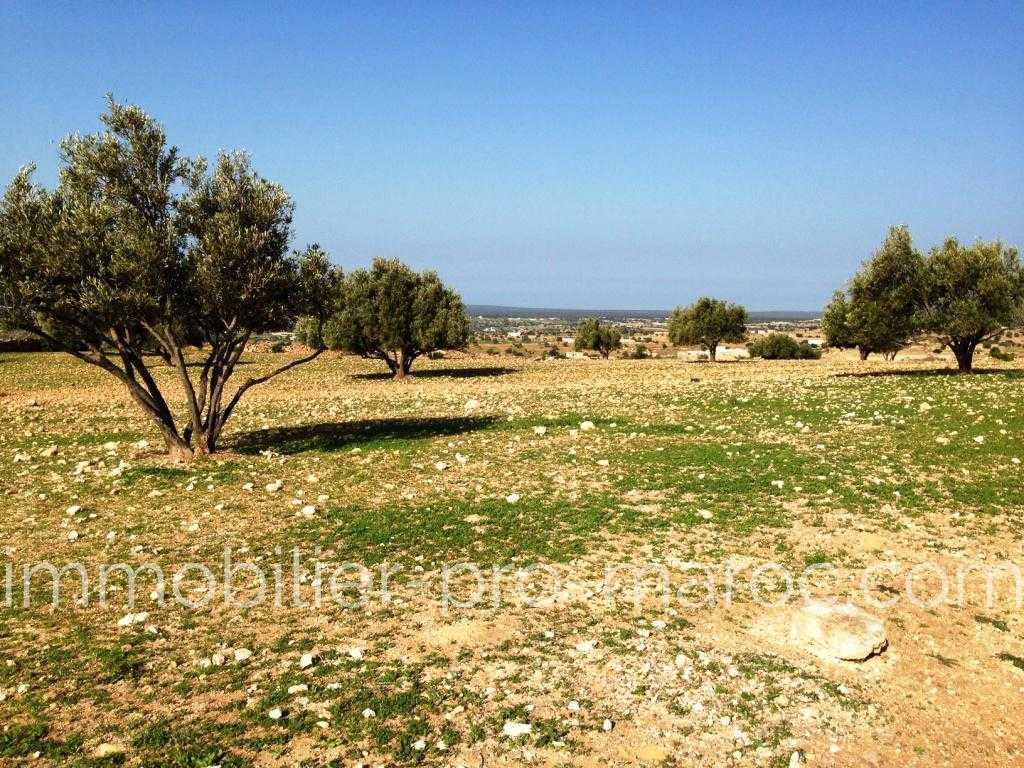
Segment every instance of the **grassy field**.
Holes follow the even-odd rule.
[[[983,606],[978,593],[920,608],[902,600],[883,611],[891,647],[863,665],[828,663],[765,632],[772,611],[750,598],[751,564],[770,561],[795,571],[819,562],[835,565],[834,579],[814,583],[822,594],[846,594],[866,565],[881,560],[901,566],[870,586],[877,597],[899,593],[907,569],[917,563],[1024,562],[1024,374],[1008,366],[970,376],[943,375],[911,364],[861,363],[843,358],[804,362],[556,361],[543,363],[487,357],[423,362],[408,382],[392,383],[365,361],[326,357],[251,392],[230,423],[223,454],[182,467],[165,462],[155,434],[111,378],[60,355],[4,355],[0,361],[0,532],[13,587],[11,604],[0,609],[0,764],[101,766],[542,765],[790,765],[791,758],[818,765],[1012,765],[1024,762],[1024,617],[1005,593]],[[735,569],[737,589],[732,603],[696,608],[602,586],[608,563],[680,565],[692,560]],[[139,577],[137,605],[130,607],[124,580],[112,575],[105,606],[93,579],[84,606],[74,572],[62,577],[62,605],[52,609],[45,573],[30,581],[30,606],[23,606],[21,566],[40,561],[82,564],[91,575],[104,563],[159,564],[169,578],[163,589],[204,603],[192,609],[161,597],[154,578]],[[186,562],[222,568],[226,547],[234,559],[289,577],[282,599],[257,602],[258,583],[243,573],[233,584],[253,605],[229,605],[193,572],[170,576]],[[540,563],[563,578],[564,599],[536,604],[511,599],[516,569]],[[364,606],[323,599],[332,568],[360,562],[376,579]],[[441,597],[445,577],[460,602],[478,586],[467,570],[444,570],[466,561],[485,570],[485,600],[446,612]],[[239,376],[280,363],[282,355],[251,355]],[[381,565],[392,570],[387,597],[377,591]],[[545,580],[536,574],[525,591],[543,597]],[[301,550],[295,594],[290,581],[295,547]],[[507,724],[530,725],[529,733],[507,735]]]

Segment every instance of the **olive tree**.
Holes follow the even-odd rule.
[[[432,351],[464,348],[468,339],[468,321],[461,297],[453,290],[444,286],[437,274],[431,271],[416,273],[398,260],[377,258],[369,269],[359,269],[348,274],[343,281],[340,308],[323,327],[323,339],[328,347],[383,361],[396,379],[405,378],[417,358]]]
[[[27,331],[118,379],[163,435],[169,454],[180,461],[215,451],[226,422],[245,391],[319,355],[320,348],[267,373],[247,379],[229,393],[227,386],[252,335],[288,327],[299,314],[324,318],[341,278],[317,246],[289,254],[293,203],[282,187],[257,175],[245,154],[222,153],[211,171],[202,158],[190,160],[167,142],[163,128],[140,108],[109,99],[101,133],[71,136],[62,142],[59,180],[53,191],[33,183],[31,165],[15,176],[0,203],[0,319],[12,327]],[[184,395],[185,413],[176,417],[155,366],[170,367]],[[191,346],[202,347],[198,359],[189,360]]]
[[[674,310],[669,320],[668,333],[670,341],[676,345],[700,345],[707,350],[712,361],[716,360],[717,348],[721,342],[739,342],[744,340],[746,332],[747,312],[743,306],[708,297],[702,297],[689,307],[679,307]]]
[[[892,226],[880,247],[868,261],[864,262],[850,282],[847,295],[837,291],[822,317],[822,329],[828,344],[838,348],[858,348],[862,360],[875,352],[890,358],[909,343],[918,331],[918,311],[922,297],[924,268],[923,256],[914,249],[909,229],[905,226]]]
[[[942,343],[950,348],[955,357],[960,371],[972,371],[974,353],[979,343],[996,337],[1004,328],[1020,326],[1024,321],[1024,273],[1017,249],[1005,246],[1002,242],[978,242],[966,247],[952,236],[940,247],[933,248],[927,257],[924,299],[920,319],[923,328],[937,335]]]
[[[621,347],[621,334],[617,329],[609,325],[602,324],[597,317],[582,319],[578,324],[575,332],[574,345],[577,350],[591,350],[596,351],[607,359],[612,351]]]

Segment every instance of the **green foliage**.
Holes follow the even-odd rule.
[[[1015,355],[1007,352],[997,346],[993,346],[989,353],[992,358],[1004,362],[1009,362],[1015,360]]]
[[[747,313],[745,308],[739,305],[708,297],[702,297],[689,307],[675,309],[670,318],[668,328],[669,339],[676,345],[689,345],[698,344],[707,349],[712,360],[716,359],[717,347],[722,342],[743,342],[746,331]]]
[[[647,347],[643,344],[637,344],[623,354],[623,359],[641,360],[650,358],[650,353]]]
[[[923,328],[938,335],[942,343],[951,348],[961,370],[971,370],[974,352],[979,343],[996,335],[1004,329],[1024,324],[1024,272],[1017,249],[1005,246],[1000,242],[977,242],[970,246],[961,245],[955,238],[948,238],[941,247],[933,248],[926,261],[926,284],[923,308],[918,316]]]
[[[599,352],[603,357],[607,358],[612,350],[620,348],[621,344],[621,335],[618,329],[606,324],[602,324],[598,318],[593,317],[581,320],[577,326],[574,338],[574,345],[577,350],[593,350]]]
[[[827,345],[839,349],[845,349],[857,347],[853,330],[850,325],[850,306],[845,291],[836,291],[823,313],[821,323],[821,329]]]
[[[870,260],[864,263],[851,281],[847,295],[837,291],[822,317],[822,328],[829,346],[840,348],[860,348],[862,358],[873,352],[891,356],[907,345],[918,330],[917,314],[923,291],[924,264],[922,256],[914,249],[909,229],[905,226],[892,226],[883,243]]]
[[[772,333],[753,342],[747,346],[752,356],[770,360],[793,360],[816,359],[820,358],[821,353],[805,341],[799,342],[788,334],[782,333]]]
[[[282,187],[259,176],[243,153],[221,153],[211,173],[204,159],[188,159],[167,142],[163,128],[140,108],[109,99],[101,133],[70,136],[62,142],[59,182],[53,191],[32,183],[33,166],[25,167],[11,182],[0,205],[0,322],[33,334],[118,378],[161,430],[171,452],[180,457],[213,450],[221,430],[242,392],[270,377],[247,381],[225,405],[223,390],[252,334],[287,329],[301,313],[323,317],[340,278],[318,246],[289,256],[293,203]],[[152,352],[176,370],[189,408],[181,429],[144,356]],[[209,351],[195,380],[182,351],[189,345],[205,345]]]
[[[343,281],[341,307],[324,326],[324,340],[328,347],[384,361],[397,379],[406,375],[416,357],[441,349],[459,349],[466,345],[468,337],[468,322],[461,297],[453,290],[444,286],[437,274],[431,271],[416,273],[398,260],[378,258],[369,270],[361,269],[350,273]]]

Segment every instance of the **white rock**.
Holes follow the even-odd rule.
[[[317,508],[313,505],[304,505],[300,511],[300,515],[307,518],[311,518],[315,516],[317,512]]]
[[[363,718],[368,719],[372,718],[376,716],[376,714],[374,710],[370,708],[367,708],[362,711]]]
[[[72,530],[67,534],[67,538],[69,542],[76,542],[79,538],[79,534],[76,530]]]
[[[465,404],[465,410],[470,411],[477,409],[480,405],[479,401],[475,399],[468,399]]]
[[[437,461],[435,464],[435,469],[439,471],[443,471],[447,469],[449,465],[444,461]]]
[[[100,744],[94,751],[93,756],[99,759],[102,759],[123,754],[125,750],[123,746],[118,744],[106,742]]]
[[[568,702],[567,709],[571,712],[579,712],[581,708],[580,703],[576,700],[572,700]]]
[[[596,429],[594,422],[588,420],[580,423],[579,430],[582,431],[588,431]]]
[[[424,750],[426,746],[426,741],[422,738],[414,742],[412,746],[415,750],[420,751]]]
[[[602,726],[602,730],[606,732],[610,732],[614,727],[613,721],[609,719],[604,719]]]
[[[279,479],[269,483],[265,486],[265,490],[270,493],[274,493],[280,491],[283,486],[283,482]]]
[[[349,657],[355,660],[362,660],[365,652],[363,648],[357,647],[351,647],[348,651]]]
[[[883,621],[855,606],[824,601],[810,601],[795,610],[792,617],[789,636],[791,642],[816,654],[827,658],[854,661],[862,661],[883,651],[888,645]]]
[[[593,640],[579,641],[575,646],[575,651],[582,653],[591,653],[596,647],[597,641]]]
[[[149,612],[140,612],[138,613],[129,613],[122,617],[117,623],[118,626],[125,627],[137,624],[143,623],[149,619]]]
[[[509,721],[503,725],[503,734],[510,738],[516,738],[530,734],[532,731],[532,725],[528,723]]]
[[[277,707],[272,709],[268,713],[268,717],[272,720],[280,720],[284,715],[284,711],[280,708]]]
[[[512,504],[517,504],[521,497],[518,493],[513,493],[506,496],[507,503]]]
[[[305,653],[300,657],[299,664],[299,669],[303,670],[311,668],[317,664],[319,660],[315,653]]]
[[[288,695],[294,695],[299,693],[303,693],[308,691],[308,685],[304,684],[297,684],[290,686],[287,690]]]
[[[543,436],[546,432],[546,426],[540,425],[533,427],[533,431],[537,436]]]
[[[236,663],[242,663],[249,660],[253,655],[252,651],[246,648],[239,648],[234,650],[234,659]]]

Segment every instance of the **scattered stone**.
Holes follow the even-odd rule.
[[[863,661],[874,655],[881,653],[888,645],[883,621],[852,605],[832,603],[825,601],[810,601],[797,609],[793,615],[790,627],[790,641],[806,649],[827,658],[852,661]]]
[[[311,651],[310,653],[306,653],[301,656],[298,665],[300,670],[305,670],[314,667],[319,661],[319,657]]]
[[[283,488],[283,481],[279,480],[275,480],[265,486],[265,490],[270,493],[275,493],[279,491]]]
[[[528,735],[532,732],[532,725],[528,723],[509,721],[504,724],[503,733],[506,737],[513,738],[517,738]]]
[[[284,715],[284,711],[279,707],[275,707],[268,712],[268,717],[272,720],[276,721],[282,719]]]
[[[236,663],[243,663],[249,660],[253,655],[252,651],[246,648],[239,648],[234,650],[234,659]]]
[[[517,504],[521,497],[518,493],[513,493],[506,496],[507,503],[512,504]]]
[[[143,623],[149,619],[149,612],[140,612],[138,613],[129,613],[122,617],[116,624],[120,627],[125,627]]]
[[[103,742],[94,751],[94,756],[98,759],[104,759],[124,754],[125,749],[122,745],[108,742]]]
[[[587,420],[580,423],[579,430],[582,431],[590,431],[596,429],[595,424],[591,421]]]

